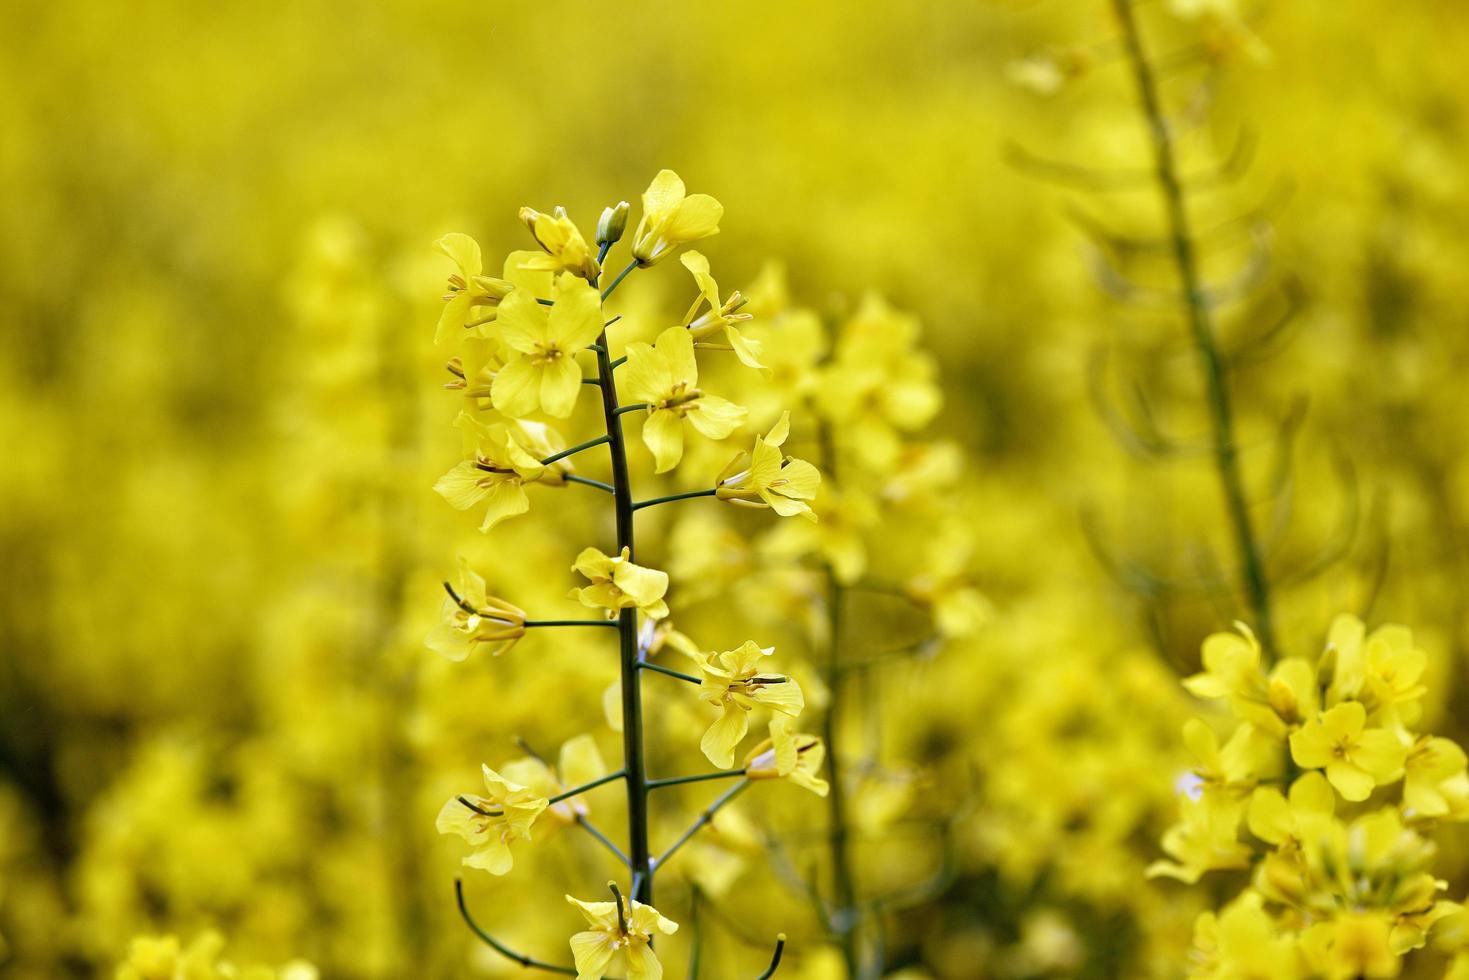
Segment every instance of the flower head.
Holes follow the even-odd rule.
[[[464,328],[476,327],[495,320],[499,304],[515,287],[507,280],[482,275],[483,268],[481,249],[475,239],[460,233],[451,233],[437,240],[434,247],[454,261],[459,270],[448,278],[448,293],[444,296],[445,304],[436,326],[435,343],[440,344],[452,336],[462,334]]]
[[[579,980],[601,980],[617,953],[624,954],[628,980],[661,980],[662,967],[650,945],[654,932],[671,935],[677,931],[678,924],[661,915],[654,907],[629,899],[624,910],[621,898],[616,902],[584,902],[567,894],[566,900],[580,910],[591,928],[573,935],[570,942]]]
[[[470,446],[470,456],[456,465],[436,482],[434,489],[458,510],[466,510],[481,504],[486,504],[486,512],[480,530],[486,532],[505,519],[525,513],[530,505],[523,484],[537,481],[550,472],[521,442],[530,440],[526,430],[501,424],[485,425],[467,415],[461,415],[459,423]]]
[[[582,373],[575,356],[598,338],[603,329],[600,297],[595,288],[570,273],[561,273],[552,286],[552,307],[543,306],[527,290],[517,289],[501,305],[498,321],[500,339],[517,353],[494,377],[491,394],[494,409],[518,419],[538,409],[553,417],[569,416],[581,389]]]
[[[1298,765],[1312,769],[1324,768],[1329,781],[1346,800],[1355,802],[1367,799],[1374,786],[1390,783],[1402,775],[1407,750],[1395,734],[1382,728],[1366,729],[1366,710],[1360,702],[1351,701],[1339,704],[1325,712],[1316,720],[1292,734],[1289,740],[1292,756]]]
[[[773,648],[762,648],[752,641],[747,641],[735,650],[705,656],[700,664],[703,675],[700,698],[721,710],[721,715],[708,729],[701,740],[701,749],[712,764],[724,769],[732,767],[734,750],[748,731],[748,714],[755,706],[765,704],[779,712],[792,716],[798,715],[804,707],[804,698],[798,683],[786,677],[763,675],[758,671],[761,661],[774,653]]]
[[[634,343],[627,346],[626,389],[632,399],[648,404],[648,415],[643,426],[643,440],[655,457],[657,473],[666,472],[678,464],[684,452],[682,421],[686,419],[697,431],[711,439],[724,439],[743,423],[748,413],[746,409],[719,397],[703,393],[697,386],[698,373],[693,340],[687,328],[676,326],[663,331],[652,346],[645,343]]]
[[[545,254],[528,256],[523,262],[523,268],[567,272],[590,282],[600,276],[600,266],[594,252],[563,207],[557,206],[549,215],[525,206],[520,209],[520,218],[528,227]]]
[[[789,413],[785,412],[766,436],[757,436],[751,453],[742,453],[728,464],[717,480],[715,497],[735,504],[772,509],[781,516],[800,515],[812,521],[818,520],[808,501],[815,500],[821,477],[817,468],[808,462],[784,455],[781,448],[789,433]]]
[[[450,660],[463,662],[470,656],[486,652],[497,657],[512,647],[525,633],[526,612],[507,602],[487,595],[485,580],[470,568],[462,557],[460,563],[459,589],[444,600],[439,622],[426,637],[427,646]]]
[[[717,234],[719,222],[723,214],[723,206],[711,196],[704,194],[687,195],[684,183],[675,172],[665,169],[658,173],[642,196],[644,213],[635,232],[632,249],[633,255],[641,266],[651,266],[677,247]]]
[[[668,607],[664,599],[668,585],[668,576],[666,572],[637,565],[630,561],[630,549],[624,547],[617,557],[609,556],[595,548],[586,548],[579,555],[572,568],[592,582],[588,586],[573,590],[571,594],[588,607],[614,610],[636,608],[655,620],[668,616]]]
[[[732,349],[740,361],[748,366],[765,370],[760,360],[763,349],[759,341],[746,337],[739,331],[737,324],[752,319],[752,314],[738,312],[747,302],[737,290],[721,303],[717,283],[711,275],[709,261],[702,253],[691,250],[681,255],[681,262],[693,275],[700,291],[685,320],[685,325],[698,346],[714,349]],[[710,342],[708,338],[719,333],[723,333],[724,343]],[[699,312],[707,304],[707,311]]]
[[[776,714],[770,721],[770,737],[755,746],[744,759],[745,775],[750,779],[785,779],[822,797],[828,794],[829,784],[818,775],[824,761],[826,751],[824,743],[817,736],[790,731],[791,721],[787,716]]]
[[[526,787],[505,779],[487,766],[482,766],[486,796],[455,796],[446,801],[437,818],[436,827],[440,834],[458,834],[474,848],[463,860],[463,865],[486,870],[495,875],[503,875],[513,868],[513,859],[509,845],[516,840],[531,840],[530,828],[547,805],[547,800]]]

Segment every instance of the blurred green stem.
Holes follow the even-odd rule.
[[[1154,69],[1145,52],[1133,0],[1112,0],[1151,140],[1155,178],[1165,210],[1171,251],[1183,292],[1185,312],[1206,391],[1213,438],[1213,454],[1239,556],[1240,586],[1252,610],[1255,631],[1268,659],[1276,655],[1271,597],[1264,563],[1249,512],[1236,445],[1233,416],[1225,364],[1218,347],[1215,327],[1202,282],[1168,119],[1163,110]]]

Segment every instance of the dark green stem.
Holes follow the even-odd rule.
[[[502,944],[477,924],[468,911],[463,892],[462,881],[457,878],[455,882],[456,899],[461,916],[472,931],[484,942],[501,955],[525,967],[576,977],[578,971],[573,968],[556,965],[516,952]]]
[[[605,301],[613,293],[623,280],[628,275],[639,265],[635,258],[629,263],[601,293],[601,298]]]
[[[634,510],[671,502],[702,497],[715,496],[718,488],[709,488],[700,490],[684,492],[676,494],[659,497],[637,502],[633,506]]]
[[[576,445],[540,460],[543,465],[547,465],[566,457],[611,441],[609,436],[605,435]]]
[[[631,898],[645,904],[653,904],[652,871],[648,836],[647,785],[639,663],[637,610],[623,608],[618,617],[622,723],[629,834],[628,863],[636,876]],[[604,417],[611,460],[617,546],[635,557],[633,503],[626,446],[621,422],[615,381],[608,352],[608,339],[605,327],[600,336],[596,354]],[[604,299],[634,266],[635,262],[603,294]]]
[[[574,627],[583,626],[616,627],[616,622],[612,620],[593,620],[526,620],[523,625],[527,628],[556,627]]]
[[[578,813],[575,818],[577,823],[616,857],[625,866],[629,864],[628,859],[621,849],[598,829],[583,815]]]
[[[564,479],[568,482],[576,483],[589,486],[603,491],[609,493],[615,493],[614,489],[610,484],[570,474],[565,474]]]
[[[646,661],[642,661],[639,665],[641,669],[651,670],[660,673],[694,684],[702,684],[702,680],[695,676],[685,673],[654,663]]]
[[[608,783],[624,777],[624,771],[620,770],[556,795],[548,799],[548,805],[557,803]]]
[[[1212,317],[1202,281],[1169,123],[1164,112],[1153,67],[1146,55],[1132,0],[1111,0],[1121,27],[1141,107],[1147,122],[1153,152],[1154,174],[1166,213],[1171,251],[1183,292],[1185,312],[1206,390],[1213,437],[1213,454],[1239,556],[1240,584],[1252,610],[1255,630],[1268,659],[1276,654],[1271,598],[1266,570],[1248,509],[1234,433],[1234,423],[1224,359],[1219,351]]]
[[[661,788],[675,785],[730,778],[741,777],[746,774],[746,769],[737,769],[686,776],[681,776],[650,780],[646,783],[649,789]]]

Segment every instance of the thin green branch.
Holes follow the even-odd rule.
[[[710,822],[718,811],[734,799],[751,784],[747,778],[724,792],[702,812],[692,825],[666,850],[653,861],[652,867],[654,871],[662,867],[664,863],[700,830]]]
[[[1132,0],[1112,0],[1131,66],[1140,105],[1151,137],[1155,178],[1166,213],[1171,250],[1183,292],[1183,305],[1205,385],[1213,435],[1215,463],[1240,558],[1240,585],[1253,611],[1255,631],[1268,658],[1276,655],[1271,596],[1267,574],[1250,516],[1234,436],[1234,420],[1226,374],[1226,365],[1218,346],[1211,310],[1202,281],[1170,128],[1162,104],[1154,69],[1147,57]]]
[[[570,798],[613,781],[623,778],[626,774],[624,770],[619,770],[592,781],[548,798],[548,804],[554,804]]]
[[[617,627],[616,621],[612,620],[582,619],[584,620],[526,620],[523,625],[527,628],[566,627],[595,626],[600,627]]]
[[[695,676],[672,669],[659,664],[646,661],[640,661],[638,666],[642,669],[650,670],[697,685],[702,684],[702,680]]]
[[[578,825],[588,832],[591,836],[602,844],[625,866],[630,866],[630,862],[622,850],[598,829],[582,814],[577,813],[575,818]]]
[[[540,460],[543,465],[548,465],[559,460],[610,441],[609,437],[605,435],[576,445]]]
[[[615,493],[615,489],[610,484],[582,477],[572,474],[565,474],[563,478],[568,482],[586,485],[603,491],[609,493]]]
[[[456,899],[461,916],[475,935],[501,955],[527,968],[534,968],[549,972],[576,977],[578,972],[575,968],[561,966],[536,959],[527,955],[518,953],[501,943],[477,924],[467,909],[461,879],[455,879]]]
[[[646,785],[649,790],[675,785],[730,778],[741,777],[746,774],[746,770],[743,768],[688,776],[669,777],[665,778],[648,780]]]
[[[786,937],[784,933],[778,934],[776,946],[770,963],[766,970],[759,975],[755,980],[768,980],[776,971],[781,961],[786,942]]]
[[[718,488],[711,488],[702,490],[690,491],[659,497],[633,503],[633,510],[638,510],[648,507],[682,500],[715,496]]]
[[[615,414],[619,416],[629,413],[646,410],[650,407],[647,403],[635,403],[622,406],[616,409]]]
[[[638,266],[637,260],[633,259],[615,278],[601,293],[601,299],[604,301],[608,299],[625,278]]]

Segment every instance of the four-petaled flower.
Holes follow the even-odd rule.
[[[790,731],[791,719],[777,713],[770,721],[770,737],[755,746],[744,760],[745,775],[750,779],[785,779],[822,797],[829,793],[829,784],[818,775],[824,762],[825,746],[821,739],[814,735]]]
[[[773,648],[762,649],[753,641],[747,641],[737,649],[704,656],[699,664],[703,674],[700,698],[721,710],[721,715],[704,734],[699,745],[707,758],[718,768],[727,769],[733,766],[734,751],[748,730],[748,714],[756,705],[767,705],[776,711],[794,717],[804,709],[804,698],[798,683],[786,677],[762,675],[758,669],[762,660],[774,653]]]
[[[561,273],[553,283],[550,308],[539,303],[528,290],[517,289],[501,305],[497,322],[500,339],[517,353],[495,376],[490,394],[495,410],[517,419],[539,409],[554,417],[569,416],[581,388],[582,372],[575,355],[596,341],[603,329],[601,305],[597,290],[571,273]]]
[[[596,280],[600,273],[600,267],[594,251],[563,208],[559,206],[549,215],[524,206],[520,211],[520,217],[546,254],[525,256],[521,268],[570,273],[590,282]]]
[[[665,169],[658,173],[642,196],[644,213],[634,234],[632,253],[640,266],[651,266],[679,246],[717,234],[719,222],[723,214],[723,206],[708,194],[687,195],[684,183],[676,173]]]
[[[680,262],[693,274],[700,292],[685,318],[685,325],[698,346],[713,349],[732,349],[743,364],[754,368],[766,370],[760,359],[764,347],[759,341],[744,336],[735,325],[753,318],[751,314],[738,312],[747,302],[737,290],[721,303],[717,283],[711,275],[709,261],[702,253],[691,250],[681,256]],[[712,343],[707,339],[722,330],[726,344]],[[699,314],[700,308],[706,304],[709,309]]]
[[[442,606],[439,623],[427,634],[426,643],[429,648],[453,661],[465,661],[469,656],[487,651],[497,657],[509,649],[525,634],[526,612],[509,603],[487,595],[485,580],[461,557],[458,596],[446,597]]]
[[[442,834],[458,834],[474,848],[463,860],[463,865],[486,870],[495,875],[505,875],[514,866],[509,844],[516,840],[531,840],[530,828],[549,802],[524,786],[508,781],[487,766],[482,766],[486,796],[451,797],[441,809],[436,822],[437,831]]]
[[[663,331],[652,346],[645,343],[632,343],[627,346],[626,389],[630,397],[647,405],[648,415],[643,426],[643,441],[654,455],[657,473],[667,472],[681,461],[684,448],[682,422],[685,418],[700,433],[714,440],[724,439],[744,422],[748,410],[719,397],[705,394],[697,387],[698,374],[692,337],[685,327],[675,326]]]
[[[786,456],[781,449],[789,433],[789,414],[787,411],[764,437],[756,436],[753,452],[740,454],[722,471],[716,483],[715,496],[733,504],[772,509],[782,517],[800,515],[814,522],[818,519],[809,502],[816,498],[821,479],[819,471],[809,462]]]
[[[530,504],[524,489],[525,483],[538,481],[551,472],[521,443],[545,439],[544,434],[532,435],[522,428],[514,432],[505,424],[485,425],[467,415],[461,415],[459,421],[470,447],[471,456],[457,464],[436,482],[434,489],[458,510],[466,510],[485,502],[487,507],[480,530],[487,532],[502,520],[527,512]],[[552,475],[561,476],[561,470]]]
[[[588,586],[572,590],[571,595],[589,607],[617,610],[634,607],[654,619],[667,617],[669,609],[664,599],[668,586],[668,576],[666,572],[637,565],[630,560],[630,549],[624,547],[617,557],[609,556],[597,549],[588,547],[579,554],[573,568],[592,582]]]
[[[1390,783],[1402,774],[1407,749],[1395,734],[1383,728],[1366,729],[1367,712],[1362,703],[1350,701],[1338,704],[1292,734],[1289,740],[1292,755],[1297,765],[1310,769],[1324,768],[1328,779],[1345,800],[1357,802],[1367,799],[1374,786]]]
[[[619,908],[619,902],[584,902],[566,894],[566,900],[582,912],[591,928],[572,936],[570,942],[579,980],[601,980],[615,955],[620,952],[625,956],[627,977],[631,980],[660,980],[663,970],[650,944],[654,931],[670,936],[678,930],[678,924],[663,916],[651,906],[629,899],[625,910]]]
[[[435,343],[439,344],[455,333],[496,320],[498,306],[516,287],[506,280],[482,275],[482,256],[480,247],[474,239],[461,233],[452,233],[439,238],[435,244],[437,249],[456,263],[459,271],[448,278],[449,291],[444,297],[446,302],[436,326]]]

